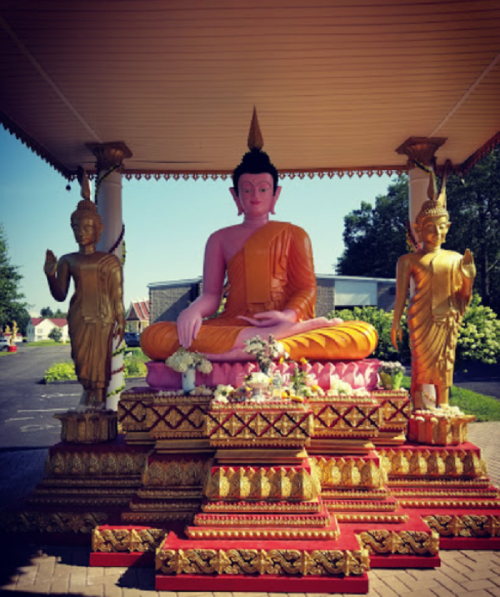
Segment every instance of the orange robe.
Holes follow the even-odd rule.
[[[227,265],[229,289],[225,309],[218,317],[204,321],[196,339],[189,348],[204,353],[225,353],[233,348],[240,332],[251,325],[238,318],[238,316],[252,316],[262,311],[292,309],[297,313],[299,321],[313,319],[316,299],[316,284],[310,239],[304,230],[292,224],[272,221],[268,223],[249,238],[244,247],[231,258]],[[374,351],[378,340],[375,328],[364,322],[346,322],[334,327],[327,327],[280,339],[293,360],[303,357],[318,360],[363,359]],[[141,345],[145,354],[154,360],[164,360],[179,348],[176,324],[169,322],[158,322],[146,328],[141,337]],[[255,335],[265,333],[263,329],[255,328]]]

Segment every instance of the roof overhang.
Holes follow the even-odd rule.
[[[222,0],[216,4],[200,0],[141,0],[68,2],[64,0],[5,0],[0,8],[0,119],[6,127],[67,178],[81,165],[92,171],[96,159],[86,144],[123,141],[134,155],[123,162],[126,176],[216,176],[230,173],[245,150],[252,109],[256,105],[267,151],[282,174],[300,175],[364,172],[370,174],[405,170],[407,159],[395,151],[410,136],[447,138],[437,153],[440,162],[449,157],[455,165],[468,166],[500,140],[500,5],[497,0],[411,2],[407,0],[356,0],[320,0],[309,6],[301,0]]]

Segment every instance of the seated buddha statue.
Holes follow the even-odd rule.
[[[244,350],[244,342],[258,334],[265,339],[270,333],[282,343],[293,360],[304,358],[323,361],[363,359],[372,353],[377,344],[377,333],[370,324],[358,321],[329,320],[323,317],[315,318],[316,282],[310,238],[302,228],[285,222],[270,221],[269,215],[274,213],[281,191],[278,185],[278,172],[258,141],[260,133],[255,133],[255,114],[249,140],[249,150],[233,173],[233,187],[230,192],[243,219],[241,223],[218,230],[210,236],[206,245],[203,275],[203,289],[201,295],[179,315],[177,322],[160,322],[152,324],[141,335],[141,345],[144,352],[151,360],[165,360],[181,346],[202,353],[213,361],[241,361],[253,359]],[[217,312],[220,305],[224,287],[228,288],[224,310],[216,317],[205,319]]]

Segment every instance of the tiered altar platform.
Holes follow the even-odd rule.
[[[361,396],[313,395],[306,404],[278,399],[264,403],[216,403],[209,388],[186,395],[177,390],[163,390],[141,387],[122,393],[118,414],[120,436],[107,442],[92,443],[63,441],[50,450],[45,478],[20,511],[10,513],[1,523],[4,531],[81,535],[92,532],[91,566],[155,565],[157,590],[210,590],[367,593],[369,567],[439,567],[439,549],[498,549],[500,545],[500,503],[497,490],[491,486],[479,449],[466,441],[468,418],[458,414],[412,413],[408,392],[371,389]]]

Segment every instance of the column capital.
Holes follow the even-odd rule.
[[[405,155],[408,157],[408,161],[407,165],[409,169],[415,168],[415,160],[426,166],[430,166],[435,164],[435,153],[447,140],[447,138],[441,137],[409,137],[405,142],[396,149],[396,152],[401,155]]]
[[[123,160],[132,157],[133,154],[124,142],[119,141],[117,142],[95,143],[86,143],[86,147],[93,153],[96,158],[96,168],[98,171],[107,170],[116,166],[122,166]]]

